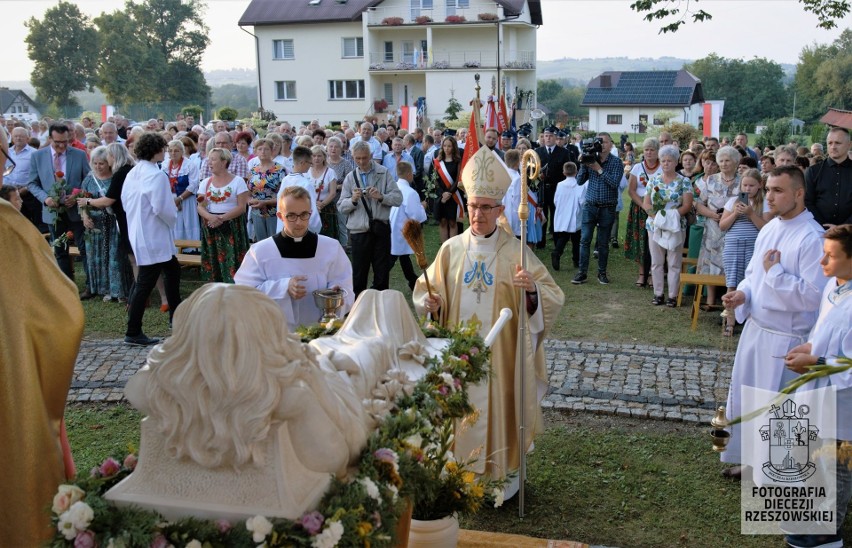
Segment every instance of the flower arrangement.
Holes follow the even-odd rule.
[[[189,518],[170,523],[154,512],[133,508],[114,508],[101,495],[134,470],[136,455],[129,455],[122,463],[109,457],[86,478],[77,478],[74,484],[61,485],[53,502],[52,517],[56,531],[51,546],[192,546],[276,547],[293,546],[328,548],[336,546],[394,546],[396,525],[409,501],[414,503],[414,515],[420,519],[476,512],[487,499],[502,504],[502,481],[478,479],[466,467],[468,462],[456,460],[452,453],[452,422],[472,412],[466,388],[487,378],[491,354],[478,334],[479,324],[469,323],[452,330],[429,324],[422,326],[425,336],[450,338],[450,344],[439,357],[426,358],[427,374],[413,386],[405,375],[388,374],[378,389],[397,395],[387,408],[377,411],[380,421],[361,455],[358,470],[345,480],[335,479],[317,508],[293,520],[255,516],[239,523]],[[334,333],[340,325],[300,330],[303,340]]]
[[[480,68],[481,64],[479,61],[468,61],[463,64],[464,69],[465,68]]]
[[[369,66],[369,70],[385,70],[385,65],[382,63],[371,63]]]
[[[394,16],[392,17],[387,17],[383,19],[381,25],[396,26],[403,25],[404,21],[402,17]]]
[[[450,67],[449,63],[450,62],[446,61],[441,60],[443,61],[438,61],[434,62],[431,66],[431,68],[436,69],[446,69]]]
[[[535,68],[535,64],[530,61],[506,61],[503,66],[506,68],[525,69],[531,69]]]
[[[412,70],[417,68],[417,65],[414,63],[404,62],[400,62],[394,67],[398,70]]]
[[[466,22],[466,18],[462,15],[450,15],[445,18],[445,22],[450,23],[462,23]]]
[[[421,24],[419,25],[430,23],[432,22],[432,18],[430,16],[426,15],[420,15],[415,18],[416,25],[417,24]]]
[[[477,17],[481,21],[497,21],[498,19],[498,15],[494,13],[479,13]]]
[[[375,113],[383,113],[388,106],[388,103],[386,99],[382,98],[383,99],[378,99],[374,100],[373,105]]]

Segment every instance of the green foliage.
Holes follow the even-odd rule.
[[[664,125],[662,130],[671,134],[672,138],[678,142],[681,149],[684,149],[688,147],[690,142],[694,139],[700,140],[702,136],[701,132],[696,128],[689,124],[675,122]]]
[[[580,106],[585,94],[585,86],[569,85],[566,80],[539,80],[537,90],[537,100],[540,105],[543,105],[549,109],[551,113],[555,113],[561,110],[566,112],[571,117],[575,117],[587,114],[586,110]]]
[[[752,133],[755,125],[747,122],[731,121],[726,125],[730,140],[733,141],[735,137],[738,133]]]
[[[810,135],[810,144],[816,143],[825,144],[827,136],[828,131],[828,127],[824,124],[820,123],[816,123],[811,126]]]
[[[757,138],[756,145],[761,148],[768,146],[776,146],[788,143],[791,133],[791,118],[781,118],[776,120],[768,122],[764,130]]]
[[[459,112],[464,111],[463,107],[459,101],[455,97],[453,93],[451,93],[451,96],[448,102],[448,106],[445,112],[447,121],[453,121],[458,120],[458,116]]]
[[[746,61],[739,59],[728,59],[713,53],[683,67],[701,80],[706,98],[725,100],[725,118],[743,123],[755,123],[764,119],[773,119],[785,115],[790,101],[788,92],[783,85],[784,71],[778,63],[762,58],[756,58]]]
[[[661,26],[660,33],[676,32],[682,25],[686,24],[689,17],[696,23],[712,19],[712,15],[704,10],[690,10],[690,0],[636,0],[630,5],[631,9],[641,14],[646,13],[642,19],[651,22],[658,20],[667,20],[672,21]],[[837,21],[843,19],[850,10],[849,0],[799,0],[806,12],[814,13],[819,21],[818,26],[829,30],[837,26]],[[693,0],[696,5],[698,0]]]
[[[230,107],[221,107],[215,115],[216,119],[227,121],[233,121],[237,119],[238,115],[237,110]]]
[[[30,30],[25,40],[27,44],[28,57],[35,63],[30,79],[37,92],[38,99],[45,103],[55,103],[60,107],[79,104],[72,96],[74,92],[92,88],[94,81],[96,60],[98,56],[98,42],[90,19],[81,13],[77,6],[68,2],[60,1],[57,5],[47,10],[42,21],[32,17],[24,25]]]
[[[212,88],[212,102],[216,105],[228,105],[238,111],[238,118],[249,118],[258,108],[257,87],[234,84],[225,84],[220,86]]]
[[[98,123],[102,122],[100,112],[91,111],[83,111],[80,115],[81,120],[84,117],[89,117],[93,122]]]
[[[210,92],[200,68],[200,61],[207,44],[207,28],[203,23],[205,4],[201,2],[186,3],[179,0],[144,0],[138,4],[128,0],[123,11],[117,10],[110,14],[103,14],[95,19],[101,50],[98,56],[97,82],[111,103],[121,105],[129,103],[188,101],[206,102]]]
[[[204,111],[203,107],[199,105],[188,105],[181,108],[180,111],[184,116],[188,115],[192,115],[197,122]]]

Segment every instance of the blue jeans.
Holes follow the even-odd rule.
[[[580,258],[579,271],[585,274],[588,270],[591,244],[595,228],[598,228],[597,248],[598,254],[598,272],[606,274],[609,250],[609,236],[616,217],[615,204],[608,206],[601,206],[587,202],[583,205],[580,247]]]

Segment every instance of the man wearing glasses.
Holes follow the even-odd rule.
[[[431,288],[430,292],[423,277],[418,280],[413,293],[413,301],[418,314],[430,313],[435,321],[447,327],[473,319],[481,321],[480,334],[486,336],[503,308],[509,308],[513,314],[501,331],[492,347],[492,373],[488,380],[471,388],[468,394],[479,415],[474,423],[456,431],[454,453],[466,459],[479,450],[472,470],[498,479],[519,469],[519,449],[530,450],[534,434],[544,431],[539,403],[545,392],[547,379],[543,341],[558,316],[564,301],[564,295],[544,266],[532,252],[527,252],[527,269],[521,268],[523,244],[507,230],[498,228],[498,219],[504,210],[501,201],[511,181],[507,168],[493,151],[483,146],[466,164],[461,177],[468,200],[470,229],[444,242],[428,272]],[[520,387],[516,377],[516,356],[518,351],[524,351],[524,416],[526,439],[519,443],[520,405]],[[528,321],[525,340],[519,340],[518,320],[523,313]],[[516,479],[505,491],[506,498],[514,495],[519,487]]]
[[[288,328],[292,332],[300,325],[315,324],[324,313],[315,303],[312,294],[317,289],[336,288],[345,290],[344,303],[341,314],[347,313],[354,300],[351,263],[337,240],[309,231],[308,227],[312,212],[312,202],[308,190],[299,186],[291,186],[283,189],[279,196],[277,216],[283,223],[282,231],[251,246],[234,278],[235,283],[256,288],[274,300],[282,310],[288,322]]]
[[[77,207],[76,198],[72,195],[73,189],[80,189],[83,181],[90,170],[86,153],[69,146],[73,137],[67,126],[61,123],[52,123],[49,128],[50,146],[33,152],[28,181],[28,190],[44,207],[42,213],[42,221],[50,227],[51,240],[69,231],[73,232],[75,243],[79,250],[86,282],[86,288],[80,296],[82,300],[91,298],[92,294],[89,288],[84,241],[84,226]],[[68,253],[68,245],[54,246],[54,254],[60,268],[70,279],[74,279],[73,265]],[[49,195],[58,178],[57,173],[62,173],[66,189],[64,203],[59,203]]]
[[[5,172],[4,183],[17,187],[23,202],[22,212],[35,226],[47,232],[47,227],[42,224],[42,205],[27,189],[29,178],[32,157],[36,149],[28,145],[29,133],[25,128],[18,127],[11,130],[12,145],[9,149],[7,158],[5,158]]]

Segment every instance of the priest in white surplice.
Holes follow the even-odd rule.
[[[485,337],[504,306],[512,309],[513,317],[503,328],[492,348],[492,372],[487,382],[470,388],[469,397],[477,411],[474,423],[457,424],[454,451],[457,458],[466,460],[479,454],[472,471],[498,478],[519,469],[519,448],[530,449],[535,434],[544,430],[539,403],[545,392],[547,380],[543,342],[562,308],[564,295],[547,270],[532,252],[527,254],[527,270],[520,268],[522,243],[506,230],[499,228],[497,222],[504,208],[501,201],[511,181],[506,166],[493,151],[484,146],[466,164],[461,177],[467,195],[471,226],[467,231],[444,242],[427,274],[433,288],[433,297],[427,293],[424,277],[419,278],[414,290],[413,299],[418,315],[428,311],[443,326],[453,326],[462,321],[477,319],[481,322],[480,334]],[[516,354],[519,347],[525,352],[525,440],[519,441],[520,407],[519,373],[516,369]],[[527,340],[518,341],[518,319],[521,313],[528,316]],[[506,491],[507,498],[517,492],[517,479]],[[525,310],[519,305],[524,295]]]
[[[742,414],[741,387],[748,386],[776,392],[796,376],[785,367],[784,358],[791,349],[805,342],[817,318],[822,292],[827,280],[819,264],[822,257],[822,235],[824,231],[804,205],[804,179],[801,171],[794,165],[773,169],[766,186],[766,201],[774,218],[761,229],[756,240],[753,256],[746,270],[745,277],[736,290],[724,295],[723,302],[726,308],[736,308],[736,319],[745,324],[736,353],[727,403],[727,416],[729,420]],[[734,425],[728,449],[721,454],[721,461],[731,463],[742,463],[740,425]],[[728,476],[739,477],[740,469],[736,467],[723,472]]]
[[[284,227],[280,233],[252,245],[234,277],[235,283],[256,288],[272,298],[283,311],[291,332],[300,325],[309,325],[318,322],[323,313],[315,304],[312,294],[315,289],[340,288],[345,290],[344,305],[338,314],[346,314],[353,302],[352,272],[351,263],[337,240],[309,231],[308,225],[312,212],[311,196],[307,190],[299,186],[283,188],[279,196],[277,217],[282,220]]]

